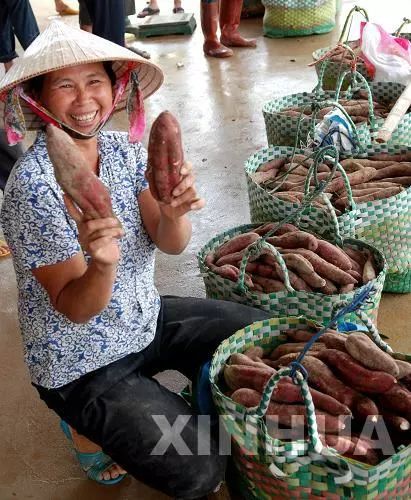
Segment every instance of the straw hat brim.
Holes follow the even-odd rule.
[[[11,68],[0,82],[0,94],[4,93],[18,85],[23,83],[37,76],[51,72],[59,69],[92,63],[111,61],[116,78],[120,78],[131,64],[138,77],[139,86],[144,98],[148,97],[160,87],[164,79],[162,70],[156,65],[139,56],[132,51],[89,33],[69,26],[61,21],[53,21],[32,43],[26,50],[22,57],[17,58]],[[20,100],[22,111],[24,115],[27,130],[36,130],[45,124],[28,106],[24,101]],[[126,89],[114,112],[119,112],[125,108],[128,93],[129,83]],[[4,112],[4,103],[0,101],[0,118],[2,122]]]

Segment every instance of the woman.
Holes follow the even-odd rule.
[[[190,239],[191,226],[187,213],[203,208],[204,201],[197,196],[190,163],[184,163],[182,181],[174,190],[171,204],[158,203],[152,196],[145,176],[146,154],[140,143],[132,144],[124,133],[100,131],[111,112],[125,109],[125,92],[129,89],[130,131],[132,138],[143,122],[142,98],[152,94],[162,83],[162,74],[159,68],[125,49],[87,33],[54,21],[38,38],[0,83],[9,138],[17,140],[23,136],[23,116],[27,128],[41,128],[37,140],[13,170],[5,192],[1,221],[13,255],[19,291],[19,315],[27,362],[33,384],[46,404],[71,426],[63,425],[63,429],[77,448],[78,456],[89,477],[110,484],[121,479],[126,471],[147,484],[177,498],[199,498],[213,491],[224,477],[225,457],[218,454],[218,444],[214,436],[209,443],[210,453],[201,454],[196,445],[208,440],[208,430],[201,426],[192,408],[178,395],[161,386],[153,377],[160,370],[175,369],[192,379],[201,365],[208,360],[221,341],[246,324],[268,317],[266,312],[229,302],[185,297],[160,297],[153,283],[155,247],[173,255],[182,252]],[[47,122],[60,126],[72,136],[91,168],[109,188],[115,217],[88,221],[56,184],[42,128]],[[175,441],[167,446],[170,435]]]

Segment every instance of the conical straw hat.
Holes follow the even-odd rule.
[[[117,78],[121,77],[127,69],[130,63],[135,64],[135,72],[138,76],[139,86],[144,98],[154,93],[161,85],[163,81],[163,72],[159,67],[127,49],[102,38],[79,29],[73,28],[61,21],[55,20],[38,36],[26,50],[22,57],[17,58],[11,68],[0,81],[0,95],[14,87],[34,77],[54,70],[86,63],[113,61],[113,69]],[[26,128],[31,131],[44,125],[41,119],[35,115],[24,101],[20,100],[21,107],[25,118]],[[128,90],[128,86],[117,106],[115,112],[125,109]],[[0,102],[0,125],[3,120],[4,104]]]

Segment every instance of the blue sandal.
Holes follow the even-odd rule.
[[[72,445],[79,463],[84,472],[86,472],[88,478],[100,484],[107,485],[113,485],[118,483],[125,478],[126,474],[120,474],[117,478],[106,480],[101,478],[102,473],[116,463],[102,451],[91,453],[80,452],[75,449],[69,425],[63,420],[60,421],[60,426],[63,432]]]

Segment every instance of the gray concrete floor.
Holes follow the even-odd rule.
[[[331,34],[301,38],[274,40],[262,37],[262,19],[242,21],[242,30],[246,35],[258,38],[258,49],[236,50],[234,57],[224,60],[205,58],[202,53],[202,34],[199,26],[193,36],[159,37],[136,43],[151,53],[152,59],[164,69],[165,85],[146,104],[147,119],[150,124],[160,111],[168,109],[178,117],[181,124],[186,155],[194,164],[200,193],[207,199],[207,208],[192,216],[193,238],[183,255],[172,257],[158,254],[156,280],[160,293],[167,294],[204,296],[204,287],[197,267],[196,254],[203,244],[220,231],[249,221],[248,201],[243,163],[248,156],[266,144],[264,124],[261,109],[263,103],[273,97],[312,89],[316,80],[314,69],[307,67],[313,50],[329,45],[338,39],[342,17],[356,2],[348,1],[343,4],[338,27]],[[58,419],[40,401],[30,385],[26,369],[23,363],[16,309],[16,288],[11,259],[2,259],[0,266],[0,500],[24,499],[43,500],[132,500],[160,500],[167,497],[130,478],[113,487],[103,487],[85,479],[58,427]],[[381,331],[388,335],[394,348],[411,353],[411,340],[408,334],[411,321],[410,295],[383,295],[379,320]],[[382,22],[387,29],[395,29],[409,12],[409,0],[391,0],[388,5],[383,1],[363,0],[360,5],[367,8],[371,20]],[[54,16],[54,1],[31,0],[41,30]],[[165,384],[177,390],[184,386],[185,380],[176,372],[168,372],[160,376]],[[194,11],[199,24],[198,1],[186,0],[183,4],[187,11]],[[125,130],[124,116],[112,121],[112,128]],[[162,11],[171,10],[172,0],[160,3]],[[77,16],[63,19],[73,25],[77,25]],[[228,498],[224,490],[214,498]],[[354,29],[353,38],[359,33]],[[28,136],[27,144],[34,137]]]

